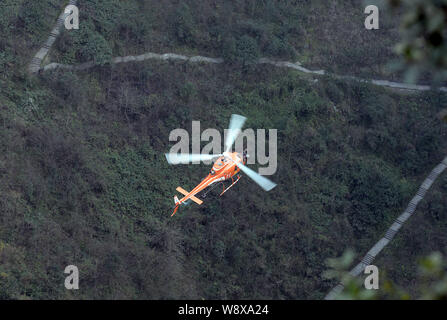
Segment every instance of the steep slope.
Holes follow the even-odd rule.
[[[17,57],[2,61],[0,127],[0,297],[5,298],[264,298],[294,299],[322,298],[334,283],[322,279],[325,259],[340,255],[347,246],[364,253],[384,231],[410,199],[424,175],[446,155],[446,128],[434,117],[447,102],[446,94],[431,92],[403,95],[362,83],[343,81],[326,77],[315,83],[296,71],[265,65],[240,67],[238,60],[232,64],[206,65],[151,61],[99,67],[83,72],[51,71],[37,77],[28,77],[25,66],[44,35],[38,37],[24,32],[30,21],[20,18],[29,2],[17,6],[19,17],[8,22],[18,33],[2,33],[1,46]],[[169,132],[177,127],[190,130],[191,120],[200,120],[203,128],[225,129],[231,112],[248,116],[247,128],[278,128],[278,171],[272,178],[280,185],[267,195],[245,178],[223,197],[208,202],[202,207],[191,207],[174,218],[169,218],[175,186],[191,188],[210,168],[193,165],[182,168],[168,166],[162,154],[170,149]],[[446,203],[437,191],[427,204],[432,219],[424,219],[417,230],[431,241],[405,239],[394,244],[405,253],[408,264],[434,247],[444,250],[443,219]],[[116,26],[96,23],[94,40],[101,35],[117,56],[136,39],[126,28],[112,43]],[[64,269],[67,264],[76,264],[81,272],[81,290],[74,292],[63,289]],[[75,43],[53,53],[52,61],[70,62],[67,51],[80,48]],[[54,19],[47,24],[36,9],[33,24],[40,22],[48,33],[58,14],[59,7],[53,10]],[[397,257],[393,248],[381,257],[384,265],[391,269]],[[164,8],[175,10],[177,3],[164,7],[151,3],[153,10],[141,11],[142,15],[160,13]],[[140,34],[162,35],[163,29],[154,24]],[[173,44],[174,49],[193,50],[201,45]],[[97,6],[100,2],[84,1],[83,6]],[[73,53],[73,61],[81,62],[83,57]],[[103,23],[112,14],[104,9]],[[395,274],[395,279],[402,282],[402,276]],[[411,237],[409,233],[401,232],[402,237]]]

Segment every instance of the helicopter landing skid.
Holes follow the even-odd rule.
[[[239,176],[238,175],[236,180],[234,180],[233,176],[232,179],[232,184],[225,189],[223,191],[220,195],[221,196],[235,184],[239,181],[241,177]]]

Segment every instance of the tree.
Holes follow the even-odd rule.
[[[402,26],[403,40],[396,47],[396,51],[404,58],[404,62],[403,66],[410,67],[406,73],[408,81],[415,82],[421,72],[429,72],[433,74],[433,80],[435,84],[447,80],[447,0],[388,0],[392,7],[404,9],[404,15],[402,21]],[[441,119],[447,122],[447,108],[441,113]]]
[[[411,66],[412,79],[416,76],[418,72],[425,70],[434,72],[435,80],[445,80],[447,77],[447,0],[389,0],[393,7],[400,7],[405,11],[402,20],[402,29],[403,39],[396,48],[398,53],[402,55],[407,65]]]
[[[182,2],[177,8],[173,17],[173,30],[178,41],[183,44],[190,44],[194,43],[196,31],[195,32],[194,25],[195,23],[189,7],[186,3]]]

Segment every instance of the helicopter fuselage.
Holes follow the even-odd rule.
[[[240,179],[238,178],[235,182],[233,177],[240,172],[240,168],[235,163],[240,163],[245,164],[246,161],[242,155],[236,152],[230,153],[231,152],[226,152],[215,161],[211,170],[207,177],[206,177],[192,190],[188,192],[180,187],[177,187],[177,191],[185,195],[183,198],[179,200],[175,197],[175,202],[176,206],[172,215],[174,215],[178,208],[181,204],[185,204],[188,200],[192,200],[200,205],[203,202],[194,195],[196,195],[213,184],[227,180],[232,179],[233,183],[230,187]],[[221,195],[227,190],[230,188],[228,188],[223,191]]]

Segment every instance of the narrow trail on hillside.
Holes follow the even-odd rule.
[[[447,167],[447,156],[438,166],[433,169],[429,176],[425,179],[414,198],[411,200],[406,209],[394,222],[387,231],[384,237],[379,240],[368,252],[363,258],[360,263],[353,268],[349,273],[353,276],[357,276],[364,271],[365,267],[370,264],[375,258],[393,238],[402,226],[415,211],[418,204],[424,197],[427,192],[438,177]],[[369,80],[351,76],[339,75],[328,73],[323,70],[311,70],[304,67],[298,62],[277,61],[267,58],[262,58],[254,62],[258,64],[267,64],[283,68],[290,68],[306,74],[312,74],[318,76],[329,75],[335,78],[345,80],[353,80],[390,88],[411,91],[424,91],[433,89],[429,86],[394,82],[386,80]],[[56,63],[50,63],[44,66],[42,65],[44,60],[60,32],[68,13],[62,12],[57,21],[56,25],[45,43],[36,54],[27,68],[31,74],[57,69],[76,70],[84,70],[95,67],[95,62],[88,62],[75,65],[71,65]],[[161,60],[176,60],[194,63],[202,63],[221,64],[225,60],[221,58],[213,58],[201,56],[188,56],[171,53],[160,54],[149,52],[140,55],[119,57],[112,58],[111,63],[114,64],[143,61],[148,59]],[[344,285],[340,283],[329,292],[325,298],[327,300],[335,299],[340,292],[344,289]],[[69,5],[77,5],[77,0],[70,0]],[[447,87],[439,87],[440,91],[447,92]]]
[[[33,58],[28,66],[28,71],[32,74],[38,73],[41,69],[43,61],[48,54],[51,48],[59,35],[64,24],[65,20],[68,15],[64,11],[60,15],[57,20],[57,22],[46,41],[43,45],[38,51]],[[71,5],[76,5],[78,0],[70,0],[68,4]]]
[[[267,58],[260,58],[254,64],[267,64],[283,68],[290,68],[303,73],[316,75],[318,76],[329,75],[335,78],[343,80],[352,80],[366,83],[370,83],[379,86],[388,87],[394,89],[413,91],[424,91],[431,90],[432,86],[393,82],[386,80],[368,80],[357,77],[340,75],[329,73],[323,70],[311,70],[304,67],[298,62],[294,63],[286,61],[277,61]],[[220,58],[215,58],[200,56],[188,56],[171,53],[160,54],[150,52],[139,55],[133,56],[132,55],[112,58],[110,63],[113,64],[124,63],[148,60],[150,59],[157,60],[176,60],[194,63],[203,63],[220,64],[224,62],[224,59]],[[71,65],[56,63],[50,63],[37,70],[47,71],[61,68],[59,69],[76,70],[85,70],[96,66],[93,61],[87,62],[75,65]],[[447,92],[447,87],[439,87],[439,91]]]
[[[383,238],[380,239],[368,252],[363,258],[359,264],[358,264],[349,272],[351,276],[355,277],[364,272],[366,266],[370,265],[375,258],[388,244],[394,237],[402,226],[414,213],[418,204],[424,197],[426,193],[431,187],[435,181],[447,167],[447,156],[439,165],[435,167],[424,181],[404,212],[400,215],[388,229]],[[344,288],[344,284],[340,283],[328,293],[325,298],[327,300],[332,300],[336,298],[339,293],[341,293]]]
[[[353,76],[339,75],[327,72],[323,70],[311,70],[302,66],[300,62],[277,61],[267,58],[261,58],[253,63],[260,64],[269,64],[277,67],[293,69],[303,73],[317,75],[317,76],[328,75],[338,79],[347,80],[353,80],[361,82],[370,83],[380,86],[396,89],[414,91],[421,91],[432,90],[431,86],[395,82],[386,80],[364,79]],[[43,66],[43,61],[60,33],[61,29],[68,14],[62,12],[57,21],[57,23],[44,45],[40,49],[32,60],[28,68],[29,72],[33,74],[59,68],[70,70],[85,70],[96,66],[93,61],[72,65],[53,63]],[[221,64],[225,60],[221,58],[215,58],[200,56],[194,56],[190,57],[173,53],[158,54],[152,52],[148,52],[143,54],[134,56],[132,55],[112,58],[110,63],[114,64],[148,60],[148,59],[163,60],[176,60],[185,61],[193,63],[206,63]],[[70,0],[69,5],[76,5],[77,0]],[[447,87],[440,87],[439,90],[447,92]]]

